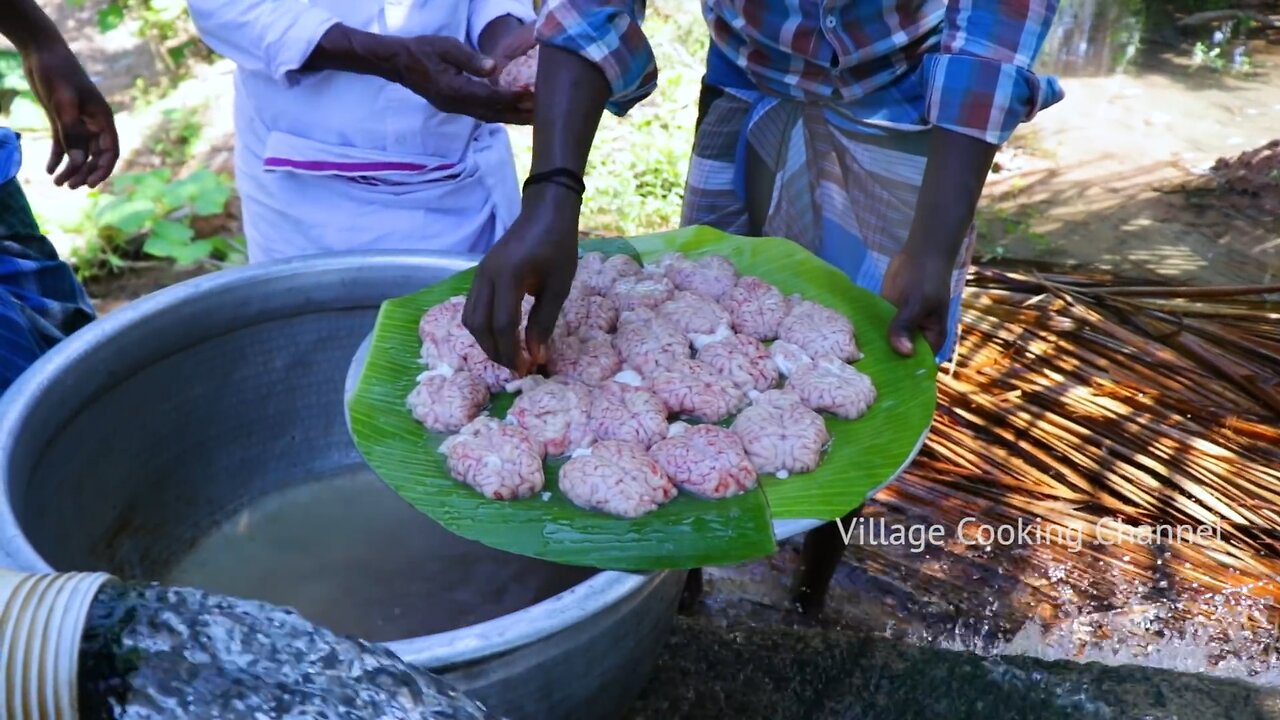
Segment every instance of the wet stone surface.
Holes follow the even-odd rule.
[[[643,698],[632,709],[629,720],[718,718],[785,720],[920,718],[1003,720],[1120,720],[1192,718],[1199,720],[1280,719],[1280,692],[1240,682],[1138,667],[1117,668],[1096,663],[1051,662],[1025,657],[987,658],[973,654],[914,646],[846,630],[759,627],[748,630],[725,628],[703,619],[680,618]]]

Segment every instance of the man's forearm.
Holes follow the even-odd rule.
[[[934,126],[930,134],[927,163],[906,251],[909,255],[943,260],[951,264],[958,255],[971,224],[998,146],[957,132]]]
[[[64,43],[63,39],[52,21],[41,9],[34,0],[0,0],[0,33],[16,47],[20,53],[27,53],[43,44],[51,42]]]
[[[535,173],[558,168],[567,168],[580,174],[584,173],[592,145],[611,92],[607,78],[595,65],[577,54],[551,46],[544,45],[540,48],[535,99],[533,145],[531,172]]]
[[[379,77],[397,83],[399,78],[389,77],[388,69],[396,67],[396,57],[400,50],[398,45],[379,35],[338,24],[326,30],[300,70],[305,71],[335,70]]]

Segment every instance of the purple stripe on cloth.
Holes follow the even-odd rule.
[[[402,162],[345,162],[300,160],[276,157],[266,157],[263,164],[269,168],[285,168],[316,172],[370,173],[387,172],[413,172],[446,170],[456,167],[457,163],[449,163],[433,166]]]

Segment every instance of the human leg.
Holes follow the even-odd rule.
[[[878,294],[888,262],[902,249],[909,233],[926,162],[927,134],[886,131],[808,108],[799,112],[781,107],[760,115],[749,130],[745,173],[749,215],[761,218],[758,234],[786,237],[813,249],[823,259],[841,269],[859,286]],[[827,590],[845,547],[836,524],[828,523],[806,534],[792,590],[792,602],[804,613],[818,614],[825,604]],[[952,276],[950,320],[951,333],[936,359],[948,358],[955,345],[963,287],[974,241],[972,229]],[[861,505],[842,518],[846,523],[855,521],[862,511]]]

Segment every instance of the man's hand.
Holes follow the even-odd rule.
[[[511,16],[505,16],[491,22],[480,35],[479,44],[481,50],[495,61],[496,67],[494,78],[513,60],[525,55],[536,46],[535,27],[532,23],[526,24]]]
[[[576,272],[578,227],[582,198],[570,189],[554,184],[534,184],[523,194],[521,214],[480,264],[464,309],[463,323],[491,359],[518,372],[528,369],[520,366],[518,331],[523,293],[535,297],[526,332],[526,343],[535,366],[546,363],[549,341]],[[595,65],[574,53],[549,46],[540,47],[539,68],[543,73],[536,113],[531,170],[535,173],[562,167],[580,175],[585,171],[590,148],[610,93],[609,81]],[[572,103],[576,112],[564,112]]]
[[[948,322],[951,276],[973,221],[975,210],[996,151],[996,145],[950,130],[935,126],[930,132],[928,158],[911,228],[903,249],[891,260],[882,283],[881,294],[897,306],[898,311],[890,326],[889,339],[894,350],[904,356],[912,356],[914,332],[921,331],[936,355],[941,350],[952,329]]]
[[[477,79],[495,77],[500,68],[499,63],[455,39],[441,36],[421,36],[406,39],[398,54],[394,76],[398,82],[430,102],[434,106],[444,112],[467,115],[485,122],[516,124],[532,123],[533,104],[530,94],[499,89],[492,83]]]
[[[490,358],[522,375],[531,368],[522,366],[531,360],[534,366],[545,364],[548,358],[548,345],[564,302],[570,292],[577,265],[577,246],[578,198],[568,190],[554,185],[532,186],[525,196],[524,209],[511,227],[479,264],[463,313],[463,324]],[[536,299],[529,318],[525,339],[530,358],[521,358],[519,331],[522,299],[526,293]]]
[[[338,24],[327,30],[302,67],[303,71],[332,70],[375,76],[402,85],[425,99],[441,111],[466,115],[484,122],[527,124],[532,122],[533,102],[528,94],[499,89],[487,79],[496,76],[499,64],[454,38],[430,35],[413,37],[383,36]]]
[[[889,326],[889,341],[894,350],[902,356],[914,355],[914,339],[917,331],[922,333],[935,354],[941,351],[949,332],[948,319],[950,299],[950,284],[953,265],[947,258],[927,254],[917,257],[902,251],[891,260],[882,283],[881,294],[899,309]]]
[[[65,43],[60,40],[34,44],[23,55],[23,67],[30,86],[46,112],[53,138],[47,171],[51,176],[63,165],[54,180],[55,184],[75,189],[86,185],[94,189],[112,173],[119,156],[119,144],[111,108]]]
[[[110,107],[90,80],[51,20],[33,0],[0,0],[0,34],[12,42],[21,55],[27,80],[47,114],[53,139],[47,172],[53,176],[64,159],[68,161],[55,178],[55,184],[78,188],[86,184],[94,188],[111,174],[119,155],[118,140]]]

